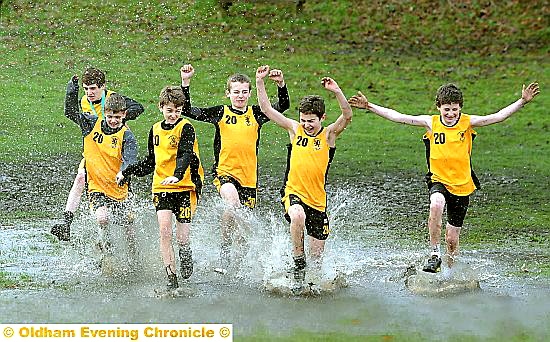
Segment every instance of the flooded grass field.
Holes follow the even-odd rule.
[[[385,208],[375,198],[365,199],[364,189],[339,187],[337,191],[329,188],[332,236],[328,240],[322,271],[324,277],[344,276],[348,286],[317,297],[278,296],[265,290],[266,281],[290,268],[290,239],[279,206],[269,206],[264,202],[248,218],[252,225],[247,256],[225,276],[213,271],[218,264],[219,240],[218,212],[221,208],[215,196],[208,195],[197,212],[192,229],[192,246],[195,262],[195,272],[179,297],[159,296],[158,290],[164,288],[165,280],[158,250],[158,230],[154,211],[149,201],[139,200],[136,225],[141,255],[139,272],[125,273],[125,253],[122,233],[112,230],[117,256],[113,275],[104,275],[98,267],[98,255],[94,247],[95,225],[83,205],[73,226],[71,242],[59,242],[49,234],[52,220],[20,221],[0,228],[0,279],[6,283],[0,294],[0,321],[14,323],[233,323],[235,337],[258,336],[288,337],[298,332],[328,333],[341,332],[352,336],[385,335],[416,336],[430,341],[467,336],[481,339],[520,335],[534,340],[550,339],[550,287],[548,279],[537,274],[537,263],[548,263],[548,251],[528,250],[519,246],[477,246],[474,250],[464,243],[456,271],[478,280],[482,290],[444,296],[424,296],[412,293],[405,285],[405,272],[409,266],[421,266],[426,256],[425,242],[416,235],[406,236],[386,227]]]

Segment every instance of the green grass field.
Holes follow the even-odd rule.
[[[307,1],[302,11],[296,14],[292,1],[237,1],[226,14],[212,1],[149,4],[131,1],[122,2],[106,1],[87,5],[54,1],[38,4],[27,1],[4,1],[1,8],[2,54],[0,112],[0,158],[6,173],[21,170],[35,164],[59,162],[60,155],[76,161],[81,149],[78,127],[63,116],[63,102],[67,80],[91,64],[106,71],[108,87],[138,100],[146,107],[145,113],[131,125],[144,153],[149,127],[161,118],[156,106],[159,91],[165,84],[179,84],[179,68],[183,62],[192,63],[197,70],[191,85],[193,105],[207,106],[229,102],[224,96],[225,79],[233,72],[243,72],[253,77],[258,65],[267,64],[283,70],[291,96],[291,108],[286,115],[297,118],[296,105],[302,95],[317,93],[326,96],[330,123],[338,113],[337,102],[320,87],[320,77],[328,75],[336,79],[348,97],[361,89],[372,102],[412,114],[435,114],[434,93],[441,84],[454,81],[462,88],[465,98],[464,113],[489,115],[519,98],[522,84],[538,80],[543,93],[521,111],[503,123],[479,129],[474,147],[473,164],[484,185],[482,203],[468,219],[479,231],[481,236],[503,238],[506,232],[492,228],[505,225],[516,232],[526,229],[546,231],[550,223],[547,180],[550,174],[548,120],[545,110],[550,104],[544,88],[550,79],[549,57],[549,29],[545,22],[548,5],[511,0],[500,6],[475,1],[462,5],[443,4],[435,9],[430,1],[405,2],[393,1],[373,6],[349,1]],[[355,110],[353,123],[339,139],[337,155],[330,179],[361,181],[393,175],[421,179],[425,171],[422,129],[392,123],[363,111]],[[270,123],[263,128],[260,152],[261,171],[278,178],[284,170],[286,133]],[[213,128],[209,125],[196,122],[203,164],[211,166]],[[47,210],[19,208],[0,214],[7,219],[25,216],[49,217],[53,213]],[[54,174],[62,182],[70,182],[73,174]],[[275,87],[269,83],[268,92],[275,96]],[[63,200],[65,195],[60,189],[58,199]],[[27,187],[34,187],[31,175]],[[8,198],[5,190],[0,196]]]

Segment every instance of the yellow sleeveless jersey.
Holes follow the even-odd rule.
[[[98,119],[95,124],[93,129],[88,135],[84,137],[84,157],[88,166],[87,171],[88,193],[99,192],[116,201],[123,201],[128,196],[128,185],[118,186],[115,180],[116,175],[120,170],[122,163],[122,147],[124,134],[127,128],[123,127],[116,133],[109,135],[104,134],[101,128],[101,124],[102,120]]]
[[[474,176],[471,165],[471,153],[473,141],[476,135],[470,124],[470,116],[462,113],[457,123],[451,127],[445,126],[441,121],[440,115],[436,115],[432,116],[432,131],[425,134],[423,138],[426,145],[426,155],[428,166],[428,175],[432,182],[439,182],[445,185],[448,191],[454,195],[463,196],[470,195],[475,189]]]
[[[250,187],[255,188],[257,185],[257,151],[259,136],[260,125],[255,118],[251,106],[248,106],[247,111],[242,114],[237,114],[231,111],[228,106],[224,106],[224,113],[222,119],[218,123],[219,134],[220,140],[219,149],[215,151],[217,163],[216,171],[218,176],[230,176],[234,178],[244,187]]]
[[[183,127],[190,122],[183,118],[172,130],[166,130],[161,127],[161,121],[153,125],[153,137],[155,161],[155,168],[153,176],[152,193],[165,192],[197,191],[197,185],[192,181],[200,177],[201,185],[204,179],[204,172],[200,160],[198,144],[196,137],[195,138],[193,149],[195,155],[191,160],[189,167],[185,171],[183,178],[178,183],[172,184],[162,185],[161,181],[168,177],[173,176],[176,168],[176,161],[179,143],[181,136]]]
[[[85,94],[81,99],[81,108],[82,112],[87,113],[93,113],[97,114],[100,120],[103,119],[103,112],[101,104],[101,102],[93,104],[94,109],[92,111],[92,104],[88,99]],[[115,92],[108,90],[105,95],[105,99],[106,99],[112,95]]]
[[[291,194],[297,195],[306,205],[323,212],[326,210],[326,194],[325,187],[328,170],[335,151],[335,147],[329,147],[327,140],[325,128],[322,128],[316,136],[308,136],[301,125],[299,125],[294,138],[289,148],[289,155],[283,201]]]

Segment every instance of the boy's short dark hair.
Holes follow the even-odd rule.
[[[463,96],[461,91],[454,83],[450,83],[441,86],[437,91],[435,102],[437,107],[441,107],[441,105],[445,104],[458,103],[462,108],[463,104]]]
[[[161,107],[170,103],[174,104],[174,106],[179,107],[183,106],[186,99],[186,97],[181,87],[179,86],[165,86],[160,93],[159,100],[159,106]]]
[[[324,100],[321,96],[317,95],[307,95],[302,98],[299,104],[298,108],[300,113],[307,114],[314,114],[320,118],[325,114],[325,107]]]
[[[252,87],[250,78],[247,75],[238,73],[233,75],[228,78],[226,86],[226,90],[229,92],[231,90],[230,87],[232,82],[248,83],[249,85],[249,89],[250,91]]]
[[[97,84],[98,87],[102,87],[105,83],[105,76],[104,72],[99,69],[92,67],[88,67],[84,72],[82,76],[82,83],[88,85]]]
[[[117,113],[123,111],[125,111],[127,108],[125,99],[120,95],[116,93],[112,93],[106,100],[105,103],[105,111],[112,111],[113,113]]]

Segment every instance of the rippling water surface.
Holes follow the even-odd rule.
[[[73,226],[71,243],[59,243],[48,233],[52,222],[22,222],[0,228],[0,272],[18,281],[19,286],[0,290],[0,321],[14,323],[70,322],[75,323],[173,323],[233,323],[236,337],[266,330],[271,335],[288,335],[297,330],[328,332],[340,331],[350,334],[369,335],[415,333],[434,340],[459,335],[486,337],[516,335],[524,332],[534,338],[550,338],[550,287],[546,279],[537,277],[536,273],[517,276],[518,259],[525,258],[526,262],[536,268],[537,251],[526,251],[521,248],[485,247],[474,250],[463,244],[458,270],[465,270],[480,281],[481,291],[443,297],[427,297],[413,294],[406,288],[403,276],[408,266],[423,264],[426,250],[425,242],[387,229],[381,212],[384,208],[374,199],[367,200],[356,190],[344,189],[330,192],[332,200],[330,207],[332,233],[328,241],[322,272],[327,279],[342,274],[349,286],[332,293],[309,298],[277,296],[265,291],[264,284],[275,275],[283,273],[290,267],[290,243],[287,224],[282,217],[279,206],[269,207],[262,203],[248,218],[252,226],[247,255],[233,272],[224,276],[212,271],[218,266],[219,244],[219,204],[216,198],[204,201],[197,212],[192,230],[192,245],[195,262],[195,272],[180,297],[158,296],[158,290],[164,287],[165,281],[158,250],[158,230],[154,210],[147,201],[140,204],[136,224],[142,258],[139,273],[125,276],[124,244],[120,233],[112,231],[118,257],[115,267],[116,276],[105,276],[97,266],[97,253],[94,248],[95,224],[83,210]]]

